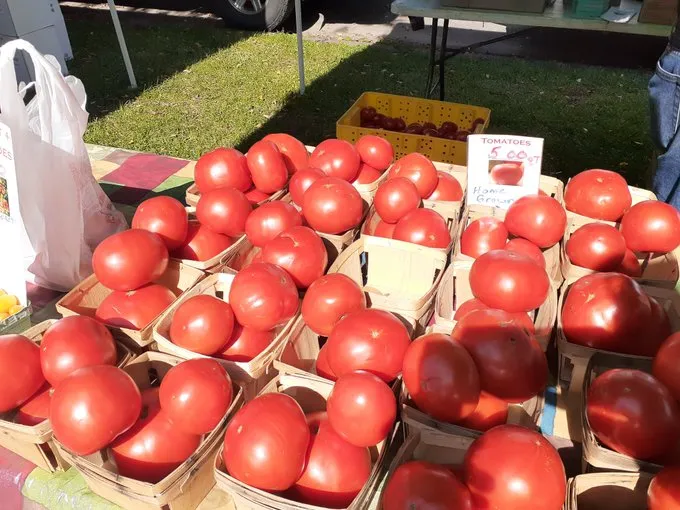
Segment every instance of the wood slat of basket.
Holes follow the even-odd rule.
[[[647,492],[653,476],[647,473],[627,473],[607,472],[600,473],[581,474],[569,480],[565,510],[583,510],[603,508],[609,508],[619,510],[647,510]]]

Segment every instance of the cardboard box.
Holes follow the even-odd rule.
[[[50,26],[39,30],[22,35],[20,38],[26,40],[35,46],[38,51],[45,55],[53,55],[57,60],[61,68],[62,74],[67,75],[68,71],[65,61],[63,51],[54,27]],[[23,51],[16,52],[14,60],[17,82],[22,82],[28,83],[35,80],[35,74],[33,64]],[[0,35],[0,46],[19,37],[13,36]]]
[[[567,499],[564,510],[592,510],[608,508],[619,510],[647,510],[647,491],[652,479],[652,475],[645,473],[626,473],[606,472],[604,473],[581,474],[569,480],[567,490]]]
[[[647,23],[665,25],[674,25],[676,21],[678,13],[678,3],[674,0],[644,0],[638,19],[639,23]]]
[[[53,3],[49,0],[0,0],[0,35],[19,37],[54,25],[55,8]]]

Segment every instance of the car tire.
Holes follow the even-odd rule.
[[[239,11],[229,0],[214,0],[214,11],[224,20],[227,25],[247,30],[270,31],[277,30],[290,15],[294,7],[294,0],[262,0],[264,7],[263,11],[256,13],[247,13]]]

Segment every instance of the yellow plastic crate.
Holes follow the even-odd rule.
[[[432,160],[460,165],[467,165],[467,143],[434,137],[360,127],[360,110],[364,107],[373,106],[378,112],[391,117],[401,117],[407,124],[431,122],[438,126],[445,121],[455,122],[461,130],[470,130],[474,120],[478,118],[484,119],[485,123],[477,126],[474,133],[484,133],[489,125],[491,110],[487,108],[404,96],[373,92],[364,92],[353,105],[336,123],[336,137],[355,143],[361,136],[371,134],[381,136],[392,143],[397,158],[413,152],[419,152],[427,156]]]

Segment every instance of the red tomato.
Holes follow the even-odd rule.
[[[470,284],[473,295],[489,306],[510,312],[527,312],[538,308],[547,298],[550,286],[549,279],[545,271],[530,258],[521,254],[504,250],[493,250],[478,257],[472,265],[470,272]]]
[[[53,387],[80,368],[97,365],[115,365],[117,358],[117,351],[113,337],[106,327],[93,318],[85,316],[70,316],[58,320],[46,330],[40,344],[40,358],[42,371],[46,379]]]
[[[107,365],[98,365],[79,369],[63,380],[56,386],[51,398],[49,419],[56,439],[72,452],[82,456],[91,454],[107,446],[118,436],[132,427],[140,416],[141,408],[141,398],[140,391],[131,377],[121,369]]]
[[[330,367],[328,360],[327,354],[328,350],[324,346],[320,350],[318,354],[315,366],[316,374],[324,378],[336,382],[337,378]]]
[[[622,235],[615,227],[602,223],[590,223],[580,227],[572,233],[566,243],[566,252],[571,264],[602,272],[615,271],[623,262],[626,251],[626,242]]]
[[[14,420],[16,423],[28,426],[35,426],[49,418],[49,411],[52,387],[46,382],[39,390],[18,408]]]
[[[650,460],[660,456],[674,448],[680,438],[680,408],[668,389],[654,377],[639,370],[627,369],[613,369],[602,374],[593,381],[588,392],[586,404],[586,412],[589,425],[598,440],[608,447],[620,453],[642,460]]]
[[[308,169],[300,170],[291,177],[288,188],[292,199],[294,203],[301,207],[303,203],[303,197],[306,191],[313,183],[326,176],[321,170],[314,168],[306,168]]]
[[[669,316],[664,308],[656,298],[648,295],[651,313],[651,320],[650,318],[647,340],[644,344],[640,346],[640,354],[651,357],[655,356],[662,344],[673,332]]]
[[[420,194],[414,184],[408,179],[400,177],[390,179],[384,182],[379,186],[375,195],[374,202],[375,209],[382,220],[388,223],[396,223],[403,217],[410,212],[415,210],[419,207],[421,200]]]
[[[21,405],[34,395],[46,382],[41,370],[40,351],[38,345],[22,335],[0,335],[0,412],[9,411]]]
[[[218,234],[203,226],[197,223],[189,223],[189,227],[187,237],[184,245],[172,253],[172,256],[176,258],[199,261],[206,261],[218,255],[227,249],[233,244],[233,240],[229,237],[222,234]]]
[[[374,232],[371,234],[378,237],[388,238],[389,239],[393,238],[394,231],[396,227],[396,224],[391,224],[381,220],[375,225]]]
[[[460,510],[473,510],[470,492],[451,470],[446,467],[428,462],[413,460],[400,465],[394,472],[385,487],[380,505],[383,510],[407,510],[420,509],[437,510],[441,509]]]
[[[347,508],[363,488],[370,476],[372,468],[370,451],[366,448],[354,446],[343,439],[332,428],[325,413],[316,413],[307,417],[310,428],[311,440],[308,449],[306,466],[300,478],[290,490],[295,500],[308,504],[328,508]]]
[[[159,196],[143,201],[137,209],[132,220],[132,229],[141,229],[158,234],[162,239],[169,251],[179,248],[184,242],[187,236],[188,230],[188,216],[186,210],[180,201],[168,196]]]
[[[298,481],[304,470],[311,435],[303,412],[298,403],[291,397],[282,393],[267,393],[256,398],[243,406],[230,421],[225,434],[223,456],[225,467],[231,476],[250,486],[267,491],[282,491],[289,488]]]
[[[637,354],[647,348],[642,344],[653,339],[648,339],[651,314],[651,306],[647,296],[637,282],[624,275],[616,273],[595,273],[581,278],[570,287],[564,300],[562,311],[563,331],[569,342],[593,348],[628,354]]]
[[[363,107],[360,112],[360,116],[361,120],[366,121],[368,121],[373,120],[377,113],[376,109],[372,107]]]
[[[504,223],[510,234],[529,240],[541,248],[548,248],[559,242],[564,235],[566,224],[566,213],[560,203],[552,197],[537,195],[523,196],[511,204],[507,211]]]
[[[268,331],[287,322],[297,313],[299,302],[298,291],[292,278],[286,271],[275,265],[263,262],[250,264],[239,272],[232,282],[229,294],[229,301],[238,323],[247,328],[251,328],[261,331]]]
[[[215,189],[227,187],[233,187],[243,192],[247,191],[251,187],[252,183],[250,173],[248,169],[246,157],[239,151],[235,149],[218,148],[201,156],[195,165],[194,174],[195,181],[201,193],[206,193]]]
[[[175,426],[185,433],[198,435],[207,434],[217,427],[223,419],[232,403],[233,391],[231,378],[224,368],[215,360],[207,358],[198,358],[184,361],[169,370],[161,382],[159,394],[161,408]]]
[[[246,221],[252,210],[252,206],[243,193],[233,188],[222,188],[201,195],[196,208],[196,216],[199,222],[214,232],[230,236],[238,236],[244,233]]]
[[[248,165],[255,187],[259,190],[265,193],[273,193],[284,188],[288,180],[288,169],[283,156],[275,144],[270,141],[262,140],[252,145],[246,155]]]
[[[623,217],[621,221],[621,232],[628,247],[635,252],[665,253],[673,251],[680,243],[680,213],[671,205],[655,200],[648,200],[634,205]]]
[[[100,243],[94,251],[92,260],[93,270],[99,282],[109,289],[125,291],[134,290],[159,278],[166,270],[169,259],[168,251],[160,236],[145,230],[133,229],[114,234]]]
[[[253,188],[248,191],[244,193],[249,202],[253,205],[259,204],[271,198],[272,195],[263,192],[255,188]]]
[[[245,328],[236,322],[230,341],[221,353],[216,354],[217,357],[230,361],[239,362],[249,362],[261,353],[272,343],[276,336],[274,331],[259,331],[249,328]]]
[[[326,343],[329,364],[334,374],[339,377],[356,370],[365,370],[377,375],[385,381],[390,382],[396,378],[401,371],[404,355],[410,343],[410,337],[406,328],[399,319],[389,312],[375,309],[366,309],[346,315],[333,329]]]
[[[417,123],[412,123],[407,126],[406,131],[408,133],[418,134],[422,134],[423,130],[423,126],[421,124]]]
[[[519,185],[524,175],[524,167],[522,163],[508,162],[497,164],[492,167],[489,175],[492,182],[499,185],[510,185],[514,186]],[[461,140],[462,136],[457,139]],[[464,139],[468,139],[466,135]]]
[[[489,393],[482,391],[477,406],[473,412],[465,418],[457,423],[459,426],[483,432],[489,430],[494,427],[505,424],[508,419],[508,403],[505,401],[494,396]]]
[[[452,133],[456,133],[458,130],[458,126],[456,123],[449,121],[444,121],[440,126],[440,130],[445,132]]]
[[[512,510],[561,510],[566,497],[566,478],[563,464],[557,451],[543,436],[531,430],[515,425],[501,425],[485,433],[474,441],[466,453],[464,465],[465,482],[472,495],[473,504],[476,508]]]
[[[274,143],[283,157],[285,163],[289,174],[292,175],[299,171],[307,168],[309,156],[307,149],[303,143],[291,135],[283,133],[275,133],[264,136],[263,140]]]
[[[361,163],[359,171],[356,177],[352,182],[354,184],[369,184],[374,182],[382,176],[381,172],[365,163]]]
[[[680,506],[680,467],[668,466],[663,469],[652,479],[647,495],[647,504],[648,510],[677,510]]]
[[[311,330],[322,336],[329,336],[337,323],[346,315],[353,312],[363,310],[366,306],[366,300],[363,290],[356,282],[346,275],[338,273],[334,273],[320,277],[310,285],[303,299],[301,312],[304,321]]]
[[[136,330],[140,330],[151,324],[159,315],[173,303],[176,297],[172,291],[163,285],[155,284],[148,284],[136,290],[126,292],[120,291],[114,291],[105,298],[98,307],[95,313],[96,320],[111,326]]]
[[[322,142],[316,147],[311,156],[309,162],[309,166],[321,169],[327,176],[341,179],[348,182],[353,181],[358,173],[361,161],[359,153],[352,144],[344,140],[333,139],[329,139]]]
[[[546,262],[542,250],[535,244],[529,240],[518,237],[512,239],[505,245],[504,249],[527,256],[533,260],[538,265],[545,270]]]
[[[471,222],[462,233],[461,238],[461,253],[470,257],[476,258],[485,253],[492,250],[496,250],[505,248],[509,235],[507,229],[502,221],[496,218],[490,217],[482,217]]]
[[[653,364],[652,372],[655,377],[668,388],[675,399],[680,401],[680,332],[676,332],[665,339],[657,353],[654,359]]]
[[[420,194],[421,198],[425,198],[431,195],[437,187],[439,178],[436,169],[429,158],[419,153],[411,153],[401,158],[395,162],[390,171],[388,178],[400,177],[404,177],[410,180],[414,183]]]
[[[292,227],[302,225],[302,216],[293,205],[280,201],[275,201],[264,204],[255,210],[248,216],[245,226],[245,232],[252,245],[259,247],[263,247],[281,233]]]
[[[445,219],[438,213],[431,209],[426,209],[420,208],[410,212],[401,218],[396,225],[393,234],[393,239],[412,243],[432,248],[446,249],[451,242],[451,236]]]
[[[631,206],[632,198],[625,179],[620,175],[612,171],[599,169],[593,169],[581,172],[572,178],[566,185],[564,198],[566,209],[575,213],[592,218],[610,221],[618,221]]]
[[[356,148],[362,161],[366,164],[381,172],[387,169],[394,159],[394,150],[391,143],[387,140],[381,137],[373,135],[364,135],[356,143]]]
[[[422,129],[427,129],[436,130],[437,128],[437,127],[434,123],[430,122],[424,122],[422,126],[424,128]]]
[[[455,311],[454,316],[454,320],[458,321],[473,311],[478,310],[486,310],[491,308],[483,303],[479,299],[473,298],[461,304]],[[510,313],[506,312],[511,316],[513,320],[532,334],[535,334],[535,327],[530,316],[525,312]]]
[[[365,371],[357,371],[340,376],[335,383],[327,401],[327,411],[330,424],[337,433],[345,440],[351,444],[361,447],[374,446],[387,438],[394,424],[397,414],[397,403],[395,395],[388,385],[377,376]]]
[[[634,252],[627,248],[623,259],[621,263],[616,270],[616,271],[631,277],[634,278],[638,278],[642,276],[642,268]]]
[[[304,195],[302,209],[303,215],[310,227],[317,231],[330,234],[338,234],[343,233],[358,226],[363,218],[364,206],[363,201],[359,193],[350,183],[334,177],[326,177],[314,182],[307,190]]]
[[[541,393],[548,382],[548,368],[546,358],[534,336],[515,321],[512,316],[501,310],[478,310],[468,314],[457,323],[452,332],[452,338],[463,345],[473,358],[478,369],[481,383],[481,389],[509,402],[520,403]]]
[[[457,179],[451,174],[441,171],[437,171],[438,179],[438,184],[432,193],[426,197],[427,200],[442,201],[461,201],[463,198],[463,191],[461,186]]]
[[[284,231],[274,239],[268,242],[262,251],[262,261],[281,267],[290,275],[299,289],[305,289],[324,274],[328,261],[328,255],[324,242],[312,229],[302,226],[295,226]]]
[[[419,409],[437,420],[448,422],[456,422],[472,414],[478,404],[480,393],[480,383],[479,374],[472,358],[462,345],[453,341],[449,335],[433,333],[421,337],[412,342],[405,354],[403,365],[403,381],[414,403]]]
[[[205,294],[194,296],[188,299],[176,309],[172,318],[169,334],[172,342],[181,347],[197,353],[209,356],[221,351],[225,346],[232,336],[234,325],[234,315],[229,304],[214,296]]]

